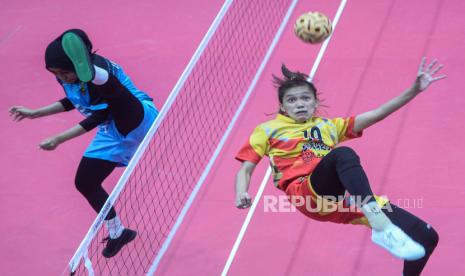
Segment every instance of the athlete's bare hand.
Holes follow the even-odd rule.
[[[244,209],[248,208],[252,205],[252,201],[251,198],[247,192],[240,192],[236,193],[236,207],[240,209]]]
[[[427,57],[423,57],[418,71],[417,77],[414,84],[413,85],[413,89],[416,91],[422,91],[426,89],[430,84],[436,81],[446,78],[446,75],[433,76],[444,66],[441,64],[434,66],[437,64],[437,60],[435,59],[432,60],[429,65],[425,68],[426,58]]]
[[[35,110],[31,109],[21,106],[14,106],[9,109],[10,116],[14,117],[13,118],[13,121],[17,121],[18,122],[26,118],[32,119],[36,117],[36,115]]]
[[[59,142],[57,138],[55,137],[51,137],[46,139],[40,143],[39,147],[44,150],[48,150],[50,151],[56,149],[59,144]]]

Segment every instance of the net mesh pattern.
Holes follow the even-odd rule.
[[[105,244],[100,242],[108,235],[105,227],[101,227],[89,246],[88,253],[95,275],[143,275],[147,273],[193,189],[200,177],[241,102],[269,48],[290,5],[292,0],[239,0],[233,2],[170,108],[130,176],[114,205],[116,211],[125,226],[138,232],[136,239],[127,245],[113,258],[104,258],[101,253]],[[87,275],[87,270],[82,259],[74,275]]]

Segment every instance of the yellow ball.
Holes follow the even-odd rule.
[[[327,38],[329,37],[332,31],[332,24],[327,16],[319,12],[310,12],[303,14],[296,20],[294,28],[295,34],[304,42],[314,44],[323,42]]]

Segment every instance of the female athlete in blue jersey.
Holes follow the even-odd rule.
[[[75,179],[76,188],[82,193],[96,212],[100,211],[109,196],[102,186],[102,182],[118,166],[126,166],[157,116],[158,112],[149,96],[135,87],[131,80],[125,73],[121,67],[107,59],[92,52],[92,43],[84,31],[77,29],[72,29],[65,32],[49,44],[45,53],[46,69],[55,75],[59,83],[64,89],[66,97],[50,105],[37,109],[31,109],[20,106],[14,106],[9,110],[15,121],[20,121],[25,118],[33,119],[75,109],[86,117],[80,123],[58,135],[49,138],[40,143],[40,147],[45,150],[55,150],[58,145],[98,127],[96,135],[84,154],[79,164]],[[105,218],[109,235],[107,243],[102,253],[106,257],[111,257],[117,254],[122,247],[136,237],[136,231],[124,227],[113,207]]]

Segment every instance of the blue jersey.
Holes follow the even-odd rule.
[[[113,62],[98,55],[93,55],[93,61],[95,65],[104,69],[110,74],[114,75],[124,87],[128,91],[136,97],[142,104],[144,108],[144,118],[141,124],[134,130],[125,136],[119,133],[113,120],[108,110],[108,104],[101,93],[96,89],[96,85],[92,83],[64,83],[59,81],[65,90],[66,97],[60,101],[66,110],[76,109],[86,118],[79,123],[82,127],[88,131],[98,126],[99,127],[96,136],[85,152],[84,156],[93,158],[97,158],[119,163],[121,165],[127,165],[127,164],[158,114],[158,111],[152,103],[152,98],[135,86],[129,77],[120,66]]]
[[[99,125],[104,128],[109,119],[108,114],[101,112],[109,107],[101,95],[97,92],[93,83],[84,83],[80,82],[76,83],[64,83],[59,81],[65,90],[66,98],[60,101],[64,105],[66,110],[70,110],[75,108],[88,119],[84,120],[80,123],[87,131]],[[97,55],[94,55],[93,60],[95,65],[100,67],[116,77],[124,87],[138,99],[142,102],[145,101],[153,101],[147,94],[136,88],[132,81],[119,65],[109,60]],[[99,113],[95,111],[102,111]]]

